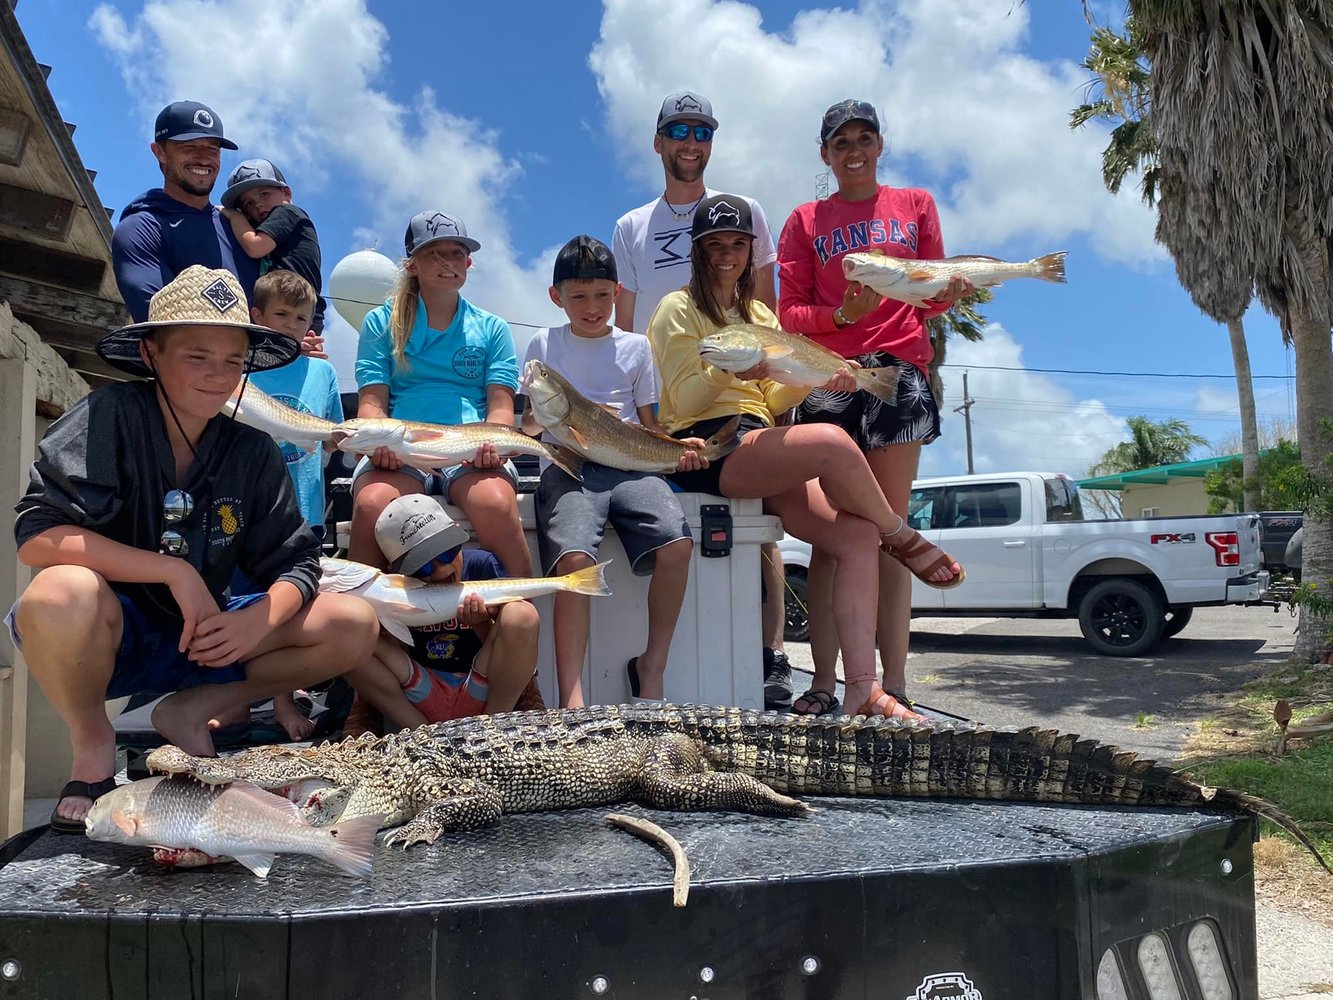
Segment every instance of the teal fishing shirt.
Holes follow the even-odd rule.
[[[461,296],[453,321],[445,331],[428,327],[425,302],[419,297],[415,324],[405,347],[406,364],[401,366],[394,359],[389,321],[391,306],[387,303],[369,312],[362,326],[355,369],[358,388],[381,384],[389,387],[389,415],[398,419],[444,424],[463,424],[486,420],[486,386],[499,385],[517,393],[519,376],[513,337],[509,325],[502,319],[475,306]]]

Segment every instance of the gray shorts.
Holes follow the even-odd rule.
[[[453,484],[462,477],[476,471],[490,471],[506,476],[517,493],[519,484],[517,471],[512,461],[506,460],[501,468],[493,470],[476,470],[472,466],[461,464],[429,474],[408,466],[402,466],[396,471],[409,476],[421,484],[423,494],[440,496],[452,504],[450,493]],[[354,491],[356,480],[362,475],[374,469],[369,456],[363,456],[358,462],[352,474],[352,486]]]
[[[656,474],[616,470],[590,462],[584,462],[581,484],[556,466],[549,466],[541,475],[535,502],[539,550],[544,572],[550,575],[561,557],[572,552],[582,552],[595,559],[608,521],[613,525],[636,575],[649,575],[654,568],[656,549],[692,535],[679,503],[667,482]]]

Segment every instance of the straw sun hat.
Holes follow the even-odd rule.
[[[144,336],[156,329],[180,325],[229,327],[244,330],[248,335],[250,347],[246,362],[246,372],[264,371],[288,365],[300,355],[300,345],[294,339],[251,322],[246,296],[232,272],[192,265],[152,296],[149,304],[148,321],[124,327],[105,336],[97,343],[97,353],[111,365],[132,375],[152,377],[153,373],[141,358],[140,345]]]

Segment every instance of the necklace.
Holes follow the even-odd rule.
[[[691,205],[684,211],[678,211],[667,199],[665,191],[661,197],[664,203],[672,213],[676,219],[684,219],[692,217],[696,208],[704,198],[706,194],[701,196]]]

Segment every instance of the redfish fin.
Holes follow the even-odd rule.
[[[899,373],[898,369],[893,367],[880,367],[882,368],[861,369],[854,371],[858,387],[890,405],[896,405]]]
[[[610,596],[612,592],[605,579],[605,570],[610,560],[567,574],[564,579],[568,590],[572,592],[592,596]]]
[[[730,454],[740,443],[738,434],[741,418],[738,414],[716,431],[708,440],[707,446],[702,455],[710,462],[715,461]]]
[[[1062,251],[1048,254],[1038,258],[1034,262],[1038,269],[1035,275],[1039,279],[1056,283],[1066,283],[1065,261],[1066,253]]]
[[[369,877],[372,872],[376,834],[385,816],[378,814],[356,818],[329,828],[331,848],[324,856],[326,860],[348,874],[364,878]]]
[[[258,878],[266,879],[275,860],[275,855],[270,853],[256,853],[252,854],[234,853],[230,857],[248,869]]]
[[[382,628],[391,635],[403,642],[409,645],[413,645],[413,638],[409,628],[398,620],[389,618],[381,617],[380,622]]]
[[[581,472],[584,461],[583,457],[571,449],[561,446],[549,446],[547,452],[552,462],[572,477],[581,482]]]
[[[765,356],[766,360],[778,360],[789,356],[794,352],[794,348],[788,345],[774,344],[768,344],[763,347],[762,351]]]

